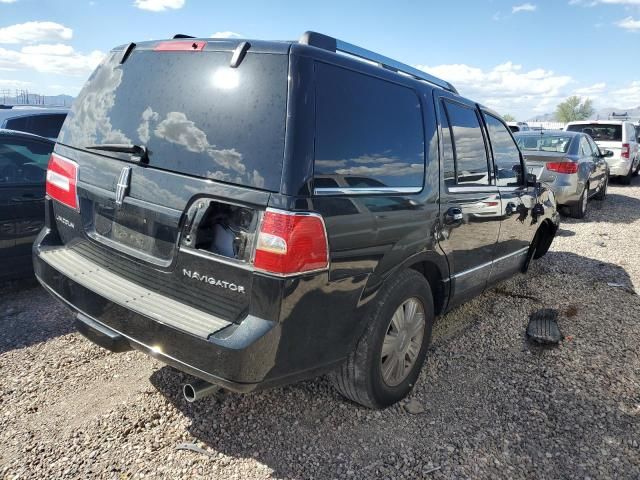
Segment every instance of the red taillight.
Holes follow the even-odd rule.
[[[622,144],[621,154],[621,158],[625,158],[628,159],[630,158],[630,145],[628,144]]]
[[[202,51],[206,45],[206,41],[188,41],[180,40],[178,41],[168,41],[160,43],[154,47],[154,51]]]
[[[287,275],[323,269],[328,267],[328,247],[326,229],[321,215],[306,213],[291,213],[268,208],[264,215],[257,242],[254,265],[258,269],[271,273]]]
[[[54,153],[50,155],[46,179],[46,192],[49,197],[73,209],[78,209],[77,185],[78,171],[78,166],[75,162],[59,156]]]
[[[567,162],[550,162],[546,163],[546,168],[551,171],[564,174],[575,174],[578,170],[578,164],[574,162],[569,161]]]

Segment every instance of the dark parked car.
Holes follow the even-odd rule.
[[[537,178],[551,187],[555,194],[558,205],[567,207],[570,215],[576,218],[583,218],[586,213],[589,199],[605,200],[609,179],[609,169],[606,159],[612,156],[613,152],[600,149],[588,134],[569,131],[541,131],[539,132],[522,132],[515,134],[516,141],[524,154],[529,172],[535,174]]]
[[[68,108],[62,107],[53,107],[49,108],[34,106],[8,106],[2,105],[0,108],[0,128],[25,132],[48,138],[52,140],[56,139],[68,112]]]
[[[43,227],[44,221],[45,180],[48,161],[55,143],[47,139],[26,133],[0,129],[0,279],[13,279],[22,277],[32,272],[32,245],[37,235]]]
[[[307,32],[298,43],[184,38],[126,45],[113,50],[88,80],[66,120],[49,166],[47,223],[34,246],[34,264],[40,283],[75,312],[78,330],[97,343],[116,352],[136,348],[201,379],[242,393],[332,372],[335,385],[347,398],[376,409],[401,400],[414,385],[425,358],[435,317],[521,270],[548,250],[558,226],[554,195],[529,176],[511,132],[498,115],[459,95],[449,83],[382,56],[320,34]],[[184,388],[189,400],[212,390],[206,382]]]

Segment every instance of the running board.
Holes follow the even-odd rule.
[[[172,299],[166,297],[115,274],[68,248],[58,248],[39,252],[39,257],[53,268],[77,283],[110,301],[166,325],[206,339],[212,334],[231,325],[228,321],[209,314]]]

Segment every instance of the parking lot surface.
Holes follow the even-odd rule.
[[[239,479],[298,478],[640,478],[640,297],[634,292],[640,292],[640,180],[635,178],[631,187],[612,185],[606,202],[590,202],[587,217],[581,221],[565,218],[549,255],[534,263],[529,273],[511,279],[438,320],[429,357],[408,403],[375,412],[347,402],[334,391],[325,378],[245,396],[229,393],[188,405],[182,398],[181,384],[192,378],[137,352],[112,354],[95,346],[73,331],[71,314],[32,281],[0,285],[0,478],[234,478]],[[530,344],[524,335],[530,314],[544,307],[558,310],[560,328],[566,339],[558,346],[543,348]]]

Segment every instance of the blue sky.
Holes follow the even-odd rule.
[[[49,95],[63,93],[75,95],[104,53],[114,46],[132,41],[171,37],[175,32],[207,37],[217,33],[264,39],[296,39],[306,30],[320,31],[360,45],[432,72],[454,83],[463,94],[505,113],[511,113],[523,120],[552,110],[558,102],[572,94],[591,97],[598,107],[630,108],[640,105],[640,0],[532,0],[528,1],[486,0],[440,2],[418,1],[327,1],[319,2],[246,0],[242,2],[217,2],[202,0],[0,0],[0,89],[27,88],[31,91]]]

